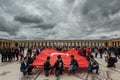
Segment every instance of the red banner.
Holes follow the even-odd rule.
[[[65,67],[69,67],[71,59],[70,61],[70,55],[74,55],[75,59],[78,61],[79,67],[83,68],[84,67],[88,67],[88,62],[85,57],[78,55],[78,51],[75,49],[67,50],[69,51],[60,52],[54,49],[47,48],[43,50],[36,58],[32,65],[35,66],[43,66],[43,65],[46,60],[47,56],[50,56],[51,57],[50,61],[51,65],[55,65],[54,64],[56,60],[58,55],[61,55],[62,57],[62,59],[65,65],[63,66]]]

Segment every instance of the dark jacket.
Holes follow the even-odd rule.
[[[63,69],[63,61],[61,60],[57,60],[54,65],[54,68],[56,68],[56,70],[60,70]]]
[[[44,66],[44,70],[49,70],[51,66],[49,61],[45,61]]]
[[[74,60],[71,60],[71,64],[69,65],[78,66],[78,63],[76,59],[72,59]]]
[[[26,66],[24,62],[22,62],[20,67],[20,71],[23,72],[26,70],[24,69],[28,69],[29,65],[30,64],[26,63]]]
[[[30,57],[28,57],[28,64],[32,64],[32,58]]]

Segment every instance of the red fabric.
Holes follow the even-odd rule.
[[[78,49],[78,54],[82,56],[83,56],[82,50],[79,48]]]
[[[35,66],[43,66],[44,63],[48,55],[49,56],[51,57],[50,61],[51,65],[55,65],[54,64],[56,60],[58,55],[61,55],[62,57],[62,59],[65,65],[63,66],[65,67],[69,67],[70,62],[71,60],[70,59],[70,55],[74,55],[75,59],[78,61],[79,67],[83,68],[84,67],[88,67],[88,60],[87,62],[86,58],[82,57],[83,56],[78,55],[78,51],[75,49],[67,50],[69,51],[60,52],[56,50],[48,48],[47,48],[43,50],[36,58],[32,65]]]
[[[19,50],[18,56],[22,56],[22,54]]]
[[[86,52],[87,54],[91,54],[91,52],[90,48],[86,48]]]

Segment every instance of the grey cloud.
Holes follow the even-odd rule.
[[[90,20],[94,19],[93,20],[95,19],[96,20],[100,17],[109,17],[107,16],[112,15],[118,13],[120,11],[120,7],[119,4],[120,6],[120,1],[118,0],[87,0],[84,6],[83,7],[82,11],[83,15],[90,17]]]
[[[5,19],[1,17],[0,22],[0,31],[3,31],[8,33],[12,35],[16,35],[15,34],[19,29],[19,27],[15,24],[14,24],[11,22],[6,21]]]
[[[10,35],[12,39],[103,39],[119,37],[120,25],[120,5],[120,1],[118,0],[15,0],[0,0],[0,31],[5,32],[5,33],[1,33],[0,37],[3,38],[4,35],[6,39],[7,38],[11,38],[9,37]],[[97,34],[102,34],[101,33],[106,35],[99,35]]]
[[[28,16],[24,16],[20,15],[22,16],[16,16],[15,15],[14,20],[19,22],[22,23],[39,23],[43,22],[43,19],[36,16],[32,16],[31,14],[31,16],[27,15]]]
[[[30,28],[39,28],[43,30],[50,29],[54,28],[55,26],[55,24],[42,23],[39,24],[37,24],[37,25]]]
[[[107,36],[101,36],[100,39],[105,40],[105,39],[109,39],[109,37]]]

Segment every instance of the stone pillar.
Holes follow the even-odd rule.
[[[7,43],[6,41],[5,44],[6,48],[8,48]]]
[[[28,42],[28,48],[30,48],[30,42]]]
[[[50,42],[48,42],[49,44],[49,48],[51,46]]]
[[[97,42],[97,46],[99,47],[99,42]]]
[[[40,42],[38,42],[38,47],[40,47]]]
[[[81,46],[83,47],[83,42],[81,42]]]
[[[82,42],[79,42],[79,46],[83,47],[82,46]]]
[[[43,48],[43,42],[42,40],[41,45]]]
[[[24,47],[26,47],[26,42],[24,42]]]
[[[3,41],[2,43],[2,47],[5,48],[4,43]]]
[[[3,49],[3,42],[1,42],[1,46]]]
[[[108,42],[104,42],[104,47],[107,47],[108,46]]]
[[[36,46],[36,42],[34,42],[34,49]]]
[[[87,48],[87,42],[85,40],[85,45]]]
[[[119,41],[117,41],[117,48],[119,45]]]
[[[66,44],[67,50],[69,47],[69,41],[67,41]]]
[[[12,48],[10,46],[10,41],[8,44],[8,47]]]
[[[0,40],[0,48],[2,48],[2,42]]]
[[[84,40],[82,43],[83,48],[85,45],[84,44]]]
[[[31,42],[31,46],[33,49],[33,42]]]
[[[5,46],[7,49],[7,42],[5,42]]]
[[[91,42],[88,42],[88,47],[92,46],[91,45]]]
[[[101,44],[101,42],[99,42],[99,46],[102,47]]]
[[[7,47],[9,47],[9,42],[7,42]]]
[[[119,42],[119,47],[120,45],[120,40]]]
[[[74,46],[76,46],[76,42],[73,42]]]

